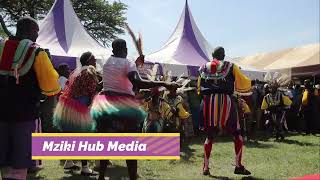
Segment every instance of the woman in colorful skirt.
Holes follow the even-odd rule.
[[[132,62],[126,58],[127,56],[127,51],[126,40],[118,39],[112,42],[113,54],[105,63],[103,69],[103,91],[94,98],[93,104],[91,110],[91,114],[97,125],[97,131],[107,133],[134,133],[141,132],[141,128],[140,126],[146,117],[147,116],[146,112],[142,110],[141,105],[135,97],[133,87],[146,89],[161,86],[171,87],[172,86],[177,86],[176,83],[154,82],[152,81],[142,80],[137,70],[136,63]],[[126,160],[130,179],[133,180],[137,179],[137,160]],[[99,180],[103,180],[108,161],[100,161]],[[136,62],[140,62],[145,57],[139,56]]]
[[[96,89],[98,84],[98,80],[97,73],[95,69],[96,62],[95,58],[91,52],[86,52],[81,56],[80,60],[82,67],[77,69],[72,73],[67,82],[63,94],[59,97],[59,101],[55,109],[54,115],[53,122],[56,127],[63,132],[68,133],[80,133],[95,132],[95,123],[91,117],[90,112],[90,106],[93,98],[96,93]],[[81,174],[85,176],[98,175],[94,172],[88,167],[88,162],[85,160],[83,160]],[[71,161],[66,161],[64,169],[68,170],[79,168]]]
[[[220,133],[226,132],[230,134],[234,137],[235,152],[236,158],[235,157],[236,165],[234,172],[236,174],[248,175],[252,173],[245,169],[241,162],[242,156],[243,140],[240,127],[237,101],[233,95],[235,90],[241,93],[249,91],[251,88],[251,80],[246,77],[240,70],[238,66],[227,61],[223,61],[225,57],[225,52],[223,47],[217,47],[213,53],[213,60],[202,66],[199,71],[200,75],[198,79],[198,92],[203,98],[201,105],[201,113],[202,119],[200,122],[200,126],[208,134],[204,144],[204,152],[203,175],[209,175],[209,160],[212,148],[214,138]]]

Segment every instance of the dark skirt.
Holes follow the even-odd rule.
[[[31,146],[32,146],[32,134],[35,130],[35,121],[31,120],[23,122],[0,122],[0,148],[1,146],[0,155],[0,167],[4,167],[8,166],[19,169],[22,168],[29,168],[33,166]]]

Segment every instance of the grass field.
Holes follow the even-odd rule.
[[[138,161],[138,172],[142,179],[196,179],[279,179],[286,179],[311,174],[320,173],[320,136],[307,136],[295,134],[289,134],[284,141],[276,141],[272,138],[258,138],[254,141],[246,142],[243,157],[243,164],[252,172],[252,176],[241,176],[233,174],[234,168],[234,147],[231,137],[221,137],[217,139],[213,149],[213,153],[210,159],[211,176],[204,176],[201,174],[203,157],[203,145],[204,137],[193,138],[190,143],[181,150],[181,161],[166,160]],[[97,179],[93,177],[89,178],[80,176],[78,171],[72,174],[64,172],[63,168],[58,161],[44,161],[44,168],[36,173],[28,175],[28,179],[43,180],[41,179],[56,180],[76,180]],[[124,161],[113,161],[113,166],[107,169],[106,177],[113,180],[128,179],[127,170]]]

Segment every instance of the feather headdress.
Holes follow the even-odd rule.
[[[170,71],[168,71],[164,74],[163,81],[168,82],[174,82],[181,85],[182,86],[175,91],[178,93],[183,93],[187,91],[195,90],[195,87],[187,87],[187,85],[192,81],[189,79],[183,78],[184,73],[178,77],[177,80],[173,81],[172,74],[172,72]],[[147,76],[149,80],[154,81],[156,80],[157,71],[159,67],[159,64],[155,64],[152,69],[153,70],[148,69],[147,72],[148,70]],[[158,88],[158,92],[159,90],[160,92],[166,90],[166,88],[165,87],[162,87]]]
[[[147,72],[148,70],[147,76],[149,80],[154,81],[156,80],[157,73],[159,66],[159,64],[155,64],[152,69],[153,70],[148,69]]]
[[[136,37],[134,33],[127,23],[125,23],[125,26],[132,39],[137,51],[139,55],[139,56],[143,56],[142,43],[142,37],[140,33],[139,34],[138,40]]]
[[[268,84],[278,87],[282,87],[287,86],[290,82],[291,81],[290,77],[286,74],[278,72],[276,72],[273,74],[270,72],[269,72],[265,75],[264,79]]]

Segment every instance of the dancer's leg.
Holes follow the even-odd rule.
[[[105,175],[105,172],[107,168],[108,162],[108,160],[100,160],[99,175],[99,180],[103,180]]]
[[[236,135],[235,134],[233,138],[234,143],[235,155],[235,159],[236,167],[239,167],[243,165],[241,164],[242,156],[243,142],[243,138],[240,134],[240,133]]]
[[[242,164],[242,160],[243,146],[243,138],[240,133],[239,131],[233,133],[235,154],[235,161],[236,165],[234,173],[236,174],[249,175],[252,173],[246,169],[245,168]]]
[[[208,129],[207,133],[207,137],[204,144],[204,158],[203,169],[203,173],[204,175],[208,175],[210,174],[209,169],[209,162],[212,149],[213,144],[213,140],[216,133],[214,129],[215,128],[211,128],[209,129]]]
[[[126,160],[126,162],[128,170],[130,180],[136,180],[137,178],[137,160]]]
[[[238,110],[234,103],[232,103],[232,106],[228,122],[229,123],[227,127],[226,131],[233,136],[235,153],[235,161],[236,165],[234,173],[237,174],[250,175],[251,173],[247,170],[244,167],[241,162],[242,161],[243,145],[243,138],[241,134],[241,131],[239,121],[239,117]]]

